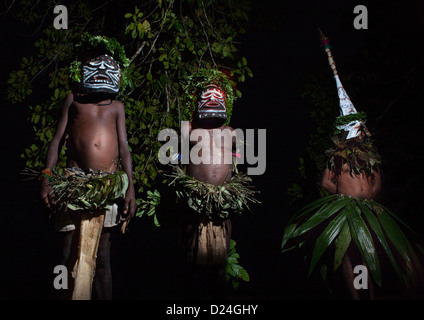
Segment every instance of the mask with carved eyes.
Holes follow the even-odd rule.
[[[110,56],[106,55],[101,55],[89,60],[83,65],[82,70],[83,71],[82,78],[82,85],[84,92],[89,93],[99,92],[105,93],[109,93],[113,94],[118,93],[119,89],[120,70],[118,63]]]
[[[201,93],[198,99],[197,114],[198,119],[209,118],[218,118],[227,119],[227,112],[225,103],[226,97],[225,93],[222,89],[215,85],[208,85]]]

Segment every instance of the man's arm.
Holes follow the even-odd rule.
[[[132,164],[131,155],[128,146],[127,135],[126,131],[124,106],[120,102],[118,106],[117,131],[118,135],[119,150],[119,154],[123,170],[124,170],[128,177],[129,181],[129,185],[126,194],[123,213],[125,220],[129,220],[134,216],[136,208],[135,190],[132,178]]]
[[[66,130],[68,119],[68,112],[69,108],[73,101],[73,94],[69,93],[65,98],[60,117],[59,118],[55,134],[49,146],[49,147],[45,164],[45,169],[52,170],[56,164],[58,159],[59,147],[62,141]],[[43,177],[41,181],[41,197],[43,201],[49,209],[53,209],[55,202],[52,194],[51,193],[52,190],[47,177]]]
[[[327,168],[324,171],[322,178],[321,185],[323,188],[332,194],[335,194],[337,191],[337,186],[333,181],[334,177],[335,179],[335,174]]]

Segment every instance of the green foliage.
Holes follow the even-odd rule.
[[[85,57],[90,54],[91,48],[95,48],[102,51],[102,53],[106,53],[114,57],[114,59],[124,67],[128,67],[130,60],[126,56],[125,50],[116,38],[111,38],[99,35],[93,36],[86,32],[81,35],[81,41],[74,46],[74,51],[78,59]]]
[[[422,251],[422,247],[416,241],[410,241],[404,232],[406,231],[411,235],[418,235],[397,216],[385,207],[372,200],[362,199],[348,196],[330,195],[310,203],[291,219],[284,231],[282,246],[283,252],[302,246],[310,237],[305,236],[308,232],[329,221],[315,241],[314,247],[310,262],[309,277],[319,264],[327,264],[327,269],[336,271],[340,266],[348,248],[351,243],[357,247],[374,281],[381,287],[382,281],[379,255],[376,250],[376,244],[380,245],[402,283],[408,287],[416,281],[417,271],[421,268],[417,253]],[[329,259],[334,259],[329,266],[323,255],[331,246],[334,242],[334,255]],[[372,232],[376,237],[372,237]]]
[[[55,3],[51,0],[33,5],[31,1],[22,0],[18,8],[20,18],[28,24],[35,26],[34,49],[30,57],[22,57],[22,63],[10,74],[7,100],[14,103],[32,101],[28,108],[28,119],[34,128],[34,141],[24,151],[21,157],[26,160],[26,167],[42,170],[48,146],[52,138],[65,95],[71,91],[70,76],[79,80],[78,64],[70,62],[75,61],[74,46],[86,32],[118,39],[124,47],[129,59],[124,77],[128,85],[117,97],[125,104],[128,141],[132,156],[135,187],[139,194],[155,189],[154,185],[166,181],[156,155],[161,145],[157,140],[158,132],[165,128],[179,129],[184,112],[183,100],[185,96],[183,84],[186,78],[201,69],[217,69],[225,71],[231,79],[236,96],[242,97],[236,85],[252,75],[245,58],[237,55],[236,38],[245,31],[248,24],[249,1],[219,0],[215,1],[201,0],[179,0],[145,1],[133,8],[117,2],[80,1],[68,6],[69,30],[55,30],[47,17]],[[65,149],[63,147],[58,162],[58,168],[66,166]],[[122,52],[120,47],[112,40],[105,45],[117,50],[118,57]],[[103,41],[103,37],[95,37],[88,41]],[[44,25],[36,23],[48,20]],[[38,94],[31,98],[34,91]]]
[[[69,67],[69,76],[72,80],[76,82],[80,82],[82,78],[82,72],[81,74],[82,66],[82,62],[76,60],[72,62],[71,63]]]
[[[159,221],[157,217],[156,210],[159,205],[161,200],[161,196],[158,190],[154,190],[154,192],[153,192],[149,190],[147,192],[147,200],[141,199],[137,199],[137,210],[136,215],[137,217],[141,217],[145,214],[150,217],[153,217],[153,222],[156,227],[159,227],[160,225]]]
[[[228,258],[226,268],[226,277],[227,281],[231,281],[234,289],[238,288],[241,280],[248,282],[250,281],[250,277],[246,270],[241,266],[240,267],[238,260],[240,255],[236,251],[235,247],[237,242],[231,239],[230,242],[230,247],[228,253]]]
[[[295,202],[297,200],[302,198],[303,197],[302,193],[302,189],[300,185],[297,183],[292,183],[287,189],[287,193],[289,200],[289,204],[291,204]]]
[[[55,173],[50,183],[56,200],[60,203],[66,206],[72,210],[81,210],[87,208],[91,210],[108,208],[109,204],[117,199],[125,196],[125,193],[128,187],[128,176],[123,172],[117,172],[113,174],[95,173],[82,175],[79,173],[66,178]]]
[[[125,172],[119,171],[111,174],[101,171],[96,171],[85,172],[81,170],[74,170],[64,169],[63,172],[52,172],[52,176],[48,178],[60,210],[64,210],[67,207],[74,211],[87,209],[91,211],[102,209],[108,209],[111,204],[124,198],[128,187],[129,180]],[[40,172],[26,167],[21,173],[31,179],[38,179],[40,176]]]
[[[227,219],[231,213],[236,214],[241,214],[245,211],[250,210],[249,203],[261,203],[255,197],[256,191],[251,188],[252,179],[248,176],[242,173],[238,173],[232,176],[230,180],[223,185],[216,185],[197,180],[186,174],[184,170],[178,166],[174,166],[173,172],[166,175],[173,178],[169,185],[175,185],[178,200],[182,199],[196,212],[207,215],[212,219],[217,217]]]
[[[353,121],[358,121],[364,124],[365,124],[367,117],[366,113],[364,112],[358,112],[354,114],[344,115],[346,116],[340,116],[336,118],[334,123],[335,129],[335,134],[337,134],[341,133],[341,131],[336,129],[338,128],[337,127],[345,125],[350,123]]]

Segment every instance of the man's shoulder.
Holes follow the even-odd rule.
[[[65,95],[65,99],[72,99],[73,101],[74,97],[74,93],[73,92],[69,92]]]
[[[123,111],[124,111],[124,106],[123,102],[122,102],[118,100],[112,100],[111,106],[118,109],[118,110]]]
[[[118,100],[112,100],[112,105],[122,106],[123,108],[124,105],[122,101]]]
[[[219,128],[223,130],[227,129],[231,131],[235,131],[234,130],[231,126],[225,125],[224,125]]]

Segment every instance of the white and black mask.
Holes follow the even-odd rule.
[[[201,93],[198,100],[198,104],[197,115],[199,119],[208,118],[218,118],[227,119],[227,115],[225,102],[226,98],[224,91],[216,85],[208,85]]]
[[[105,55],[101,55],[87,61],[83,66],[82,71],[83,69],[82,82],[81,84],[84,91],[88,93],[118,93],[119,89],[120,70],[118,64],[111,56]]]

